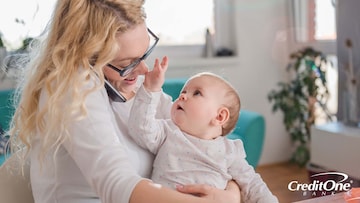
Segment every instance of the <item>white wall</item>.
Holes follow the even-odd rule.
[[[271,89],[276,88],[276,84],[285,78],[285,70],[288,60],[288,42],[287,44],[289,21],[287,0],[256,0],[254,1],[237,1],[236,8],[236,22],[238,39],[238,53],[241,58],[238,70],[232,75],[238,75],[242,78],[236,79],[234,78],[244,103],[243,107],[257,111],[261,113],[265,116],[266,124],[266,135],[264,148],[260,164],[266,164],[288,160],[290,153],[290,142],[289,135],[285,132],[281,113],[272,114],[271,106],[267,99],[267,95]]]
[[[276,88],[277,82],[286,79],[285,68],[288,62],[288,29],[289,25],[288,0],[261,0],[245,1],[234,1],[235,7],[235,21],[237,40],[237,46],[238,58],[230,59],[211,59],[202,61],[194,60],[187,61],[175,60],[170,59],[170,67],[167,73],[167,77],[186,77],[196,72],[207,70],[223,75],[226,78],[236,87],[240,95],[242,102],[242,108],[257,111],[265,116],[266,124],[266,132],[264,148],[259,165],[269,164],[284,161],[289,159],[291,151],[290,137],[285,131],[282,121],[282,113],[273,114],[267,96],[271,89]]]

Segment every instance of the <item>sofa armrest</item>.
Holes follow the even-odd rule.
[[[247,157],[246,158],[250,165],[252,165],[255,169],[258,164],[262,151],[263,147],[265,131],[265,122],[264,117],[260,114],[256,112],[242,109],[240,113],[239,119],[235,128],[233,132],[227,136],[230,139],[241,139],[243,142]]]

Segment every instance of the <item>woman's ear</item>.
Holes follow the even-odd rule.
[[[215,119],[214,120],[214,124],[221,126],[222,126],[229,120],[230,114],[229,109],[225,107],[221,107],[218,111],[218,113]]]

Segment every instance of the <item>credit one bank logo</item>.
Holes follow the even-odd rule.
[[[348,191],[351,189],[351,185],[352,181],[351,180],[347,181],[349,177],[348,176],[348,175],[343,173],[337,172],[323,172],[325,173],[320,173],[310,176],[313,179],[311,183],[300,183],[296,180],[292,181],[288,184],[288,189],[291,191],[301,191],[305,197],[309,192],[312,196],[324,196],[330,194],[334,194],[337,192],[341,192]],[[335,179],[331,179],[321,180],[324,179],[329,176]]]

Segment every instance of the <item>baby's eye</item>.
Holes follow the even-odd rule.
[[[202,95],[200,90],[195,90],[193,94],[194,96],[199,95],[201,96]]]

